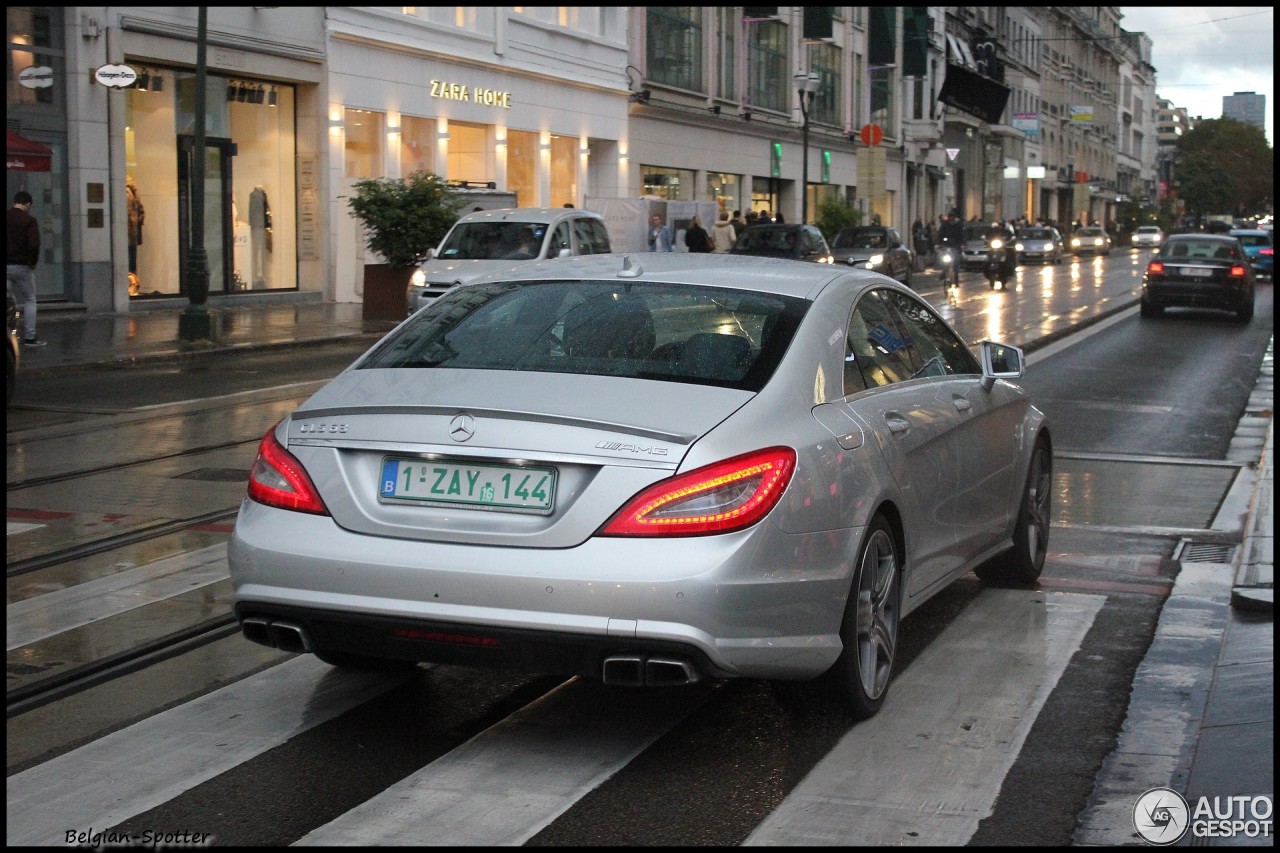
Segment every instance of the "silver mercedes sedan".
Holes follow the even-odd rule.
[[[424,661],[584,675],[617,685],[660,686],[731,677],[789,680],[823,677],[857,719],[874,715],[886,698],[902,617],[970,570],[995,583],[1036,582],[1045,560],[1050,514],[1052,445],[1046,419],[1017,384],[1025,363],[1019,348],[985,341],[972,350],[930,306],[905,287],[877,273],[800,262],[708,254],[616,254],[535,262],[454,290],[418,311],[263,437],[229,550],[237,616],[248,639],[347,667],[396,668]]]

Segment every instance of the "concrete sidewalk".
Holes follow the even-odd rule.
[[[179,323],[186,306],[185,300],[168,300],[122,314],[88,314],[72,305],[40,304],[37,314],[37,336],[48,343],[44,348],[22,347],[20,372],[43,372],[87,366],[202,357],[214,352],[315,345],[343,338],[366,338],[370,345],[397,324],[391,321],[363,321],[361,304],[312,301],[245,302],[241,300],[209,304],[213,334],[210,341],[188,342],[179,340]]]

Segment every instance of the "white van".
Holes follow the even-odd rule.
[[[507,208],[472,212],[459,219],[428,257],[412,275],[407,298],[408,314],[413,313],[451,288],[504,269],[522,261],[606,253],[611,253],[609,238],[602,216],[594,212],[572,208]]]

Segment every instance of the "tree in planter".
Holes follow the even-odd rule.
[[[863,212],[839,199],[827,199],[819,205],[817,217],[814,224],[818,227],[827,241],[831,242],[840,231],[848,227],[855,227],[862,224]]]
[[[434,173],[418,171],[403,179],[383,178],[359,180],[353,183],[348,205],[352,213],[364,228],[366,246],[385,260],[386,265],[366,265],[364,273],[363,318],[367,320],[398,320],[404,318],[407,307],[405,295],[413,268],[425,258],[429,250],[437,246],[458,218],[458,213],[464,202],[451,191],[444,179]]]
[[[364,228],[367,247],[383,258],[390,267],[400,269],[415,266],[423,260],[429,250],[436,247],[456,220],[464,201],[451,192],[445,180],[432,172],[418,171],[403,179],[383,178],[359,180],[352,184],[353,194],[348,199],[348,207]]]

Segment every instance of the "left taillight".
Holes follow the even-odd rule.
[[[328,511],[300,461],[286,450],[275,437],[275,425],[264,436],[250,472],[248,495],[250,499],[268,506],[313,514],[328,515]]]
[[[599,531],[600,536],[638,537],[688,536],[727,533],[748,527],[759,521],[778,503],[795,469],[796,452],[788,447],[773,447],[715,463],[657,483],[640,492],[610,519]]]

